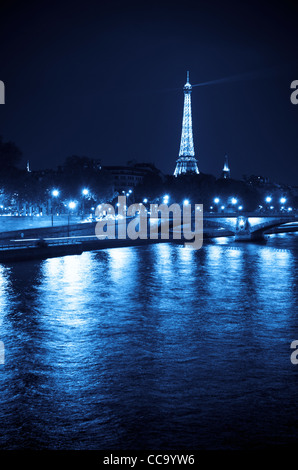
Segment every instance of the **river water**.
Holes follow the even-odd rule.
[[[266,244],[236,243],[226,238],[204,242],[203,248],[196,251],[176,245],[166,244],[88,252],[82,255],[0,266],[0,339],[5,345],[5,364],[0,365],[0,449],[144,449],[250,449],[294,444],[298,438],[297,380],[298,366],[290,362],[290,343],[298,338],[298,234],[271,235]]]

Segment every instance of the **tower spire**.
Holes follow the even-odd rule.
[[[226,179],[230,178],[230,170],[228,162],[228,156],[227,154],[225,155],[224,166],[222,172],[222,177]]]
[[[179,157],[176,163],[176,167],[174,172],[174,176],[187,173],[194,173],[199,174],[198,166],[197,165],[197,161],[194,156],[195,155],[194,148],[193,137],[192,124],[191,101],[191,95],[192,87],[189,81],[189,71],[187,71],[187,81],[183,88],[184,92],[184,103],[183,118],[181,140],[180,146]]]

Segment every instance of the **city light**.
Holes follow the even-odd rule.
[[[132,192],[131,188],[128,192],[130,195]]]
[[[185,199],[183,202],[183,205],[188,205],[189,204],[189,200]]]
[[[55,188],[52,192],[52,196],[57,197],[59,196],[59,191],[56,189]]]
[[[292,207],[288,207],[288,211],[291,212],[292,211]]]
[[[241,204],[238,208],[238,210],[242,210],[243,208],[243,206]]]
[[[70,201],[68,205],[70,209],[74,209],[76,207],[76,203],[73,201],[71,201],[71,203]]]
[[[217,204],[221,201],[220,200],[217,196],[215,199],[214,197],[214,203]]]
[[[280,203],[283,204],[286,202],[286,198],[285,197],[281,197],[280,199]]]
[[[89,194],[89,190],[86,188],[82,190],[82,194],[85,195],[85,196]]]
[[[265,199],[266,202],[269,203],[273,200],[272,199],[270,196],[267,196]]]
[[[234,196],[231,201],[233,205],[237,204],[238,201],[237,200]]]
[[[145,197],[143,200],[143,204],[144,202],[146,204],[148,201],[147,197],[146,199]]]
[[[221,207],[221,210],[224,210],[225,208],[225,206],[223,204]]]

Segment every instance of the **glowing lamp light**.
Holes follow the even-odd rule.
[[[267,196],[265,199],[266,202],[269,203],[273,200],[272,199],[270,196]]]
[[[222,204],[221,209],[224,210],[225,208],[224,204],[223,206]]]
[[[85,189],[82,190],[82,194],[86,196],[87,195],[89,194],[89,190],[85,188]]]
[[[183,205],[188,205],[189,204],[189,200],[185,199],[183,202]]]
[[[292,207],[288,207],[288,211],[291,212],[292,211]]]
[[[215,199],[214,197],[214,203],[217,204],[218,204],[220,200],[217,196]]]
[[[130,195],[132,192],[131,188],[128,192]]]
[[[210,210],[213,210],[213,206],[210,206]]]
[[[147,203],[148,201],[147,197],[146,199],[145,197],[143,200],[144,203]]]
[[[275,208],[272,206],[270,206],[270,209],[273,210]]]
[[[57,197],[59,196],[59,191],[56,189],[52,191],[52,196]]]
[[[231,201],[233,205],[237,204],[237,199],[233,197]]]
[[[285,197],[281,197],[280,199],[280,203],[283,204],[286,202],[286,198]]]
[[[73,201],[71,201],[71,203],[70,201],[68,205],[70,209],[74,209],[76,207],[76,203]]]
[[[238,210],[242,210],[243,208],[243,206],[241,204],[238,208]]]

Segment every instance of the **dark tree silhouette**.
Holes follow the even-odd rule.
[[[5,171],[16,167],[16,165],[20,162],[22,157],[22,153],[20,149],[12,142],[4,142],[2,136],[0,136],[0,166],[2,171]]]

